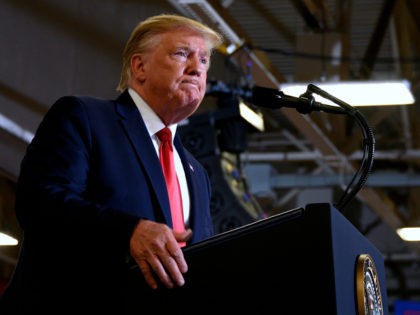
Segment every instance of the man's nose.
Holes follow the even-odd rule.
[[[206,65],[202,63],[201,58],[197,56],[190,58],[189,61],[187,69],[188,73],[194,75],[200,76],[205,70],[206,72]]]

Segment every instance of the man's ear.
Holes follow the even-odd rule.
[[[145,81],[144,56],[140,54],[135,54],[131,57],[130,64],[132,73],[134,78],[140,81]]]

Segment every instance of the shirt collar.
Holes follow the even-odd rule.
[[[161,119],[159,117],[153,110],[142,98],[134,89],[130,88],[129,87],[128,91],[135,104],[144,120],[145,124],[150,136],[154,135],[160,130],[164,128],[165,126]],[[172,137],[173,139],[177,128],[177,124],[173,124],[168,126],[172,133]]]

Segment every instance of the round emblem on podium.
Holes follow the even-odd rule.
[[[356,283],[357,305],[358,315],[383,315],[383,311],[382,298],[379,281],[375,265],[373,260],[370,255],[366,254],[360,254],[357,260],[356,277]]]

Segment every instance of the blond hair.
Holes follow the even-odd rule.
[[[207,43],[210,53],[217,47],[223,43],[223,38],[220,34],[207,26],[195,20],[178,15],[172,14],[162,14],[150,17],[139,23],[137,25],[132,32],[125,46],[123,53],[121,75],[117,90],[121,92],[128,88],[128,84],[131,79],[131,71],[130,64],[132,56],[137,53],[144,53],[146,52],[157,44],[157,35],[161,34],[172,29],[180,27],[192,30],[203,36]]]

